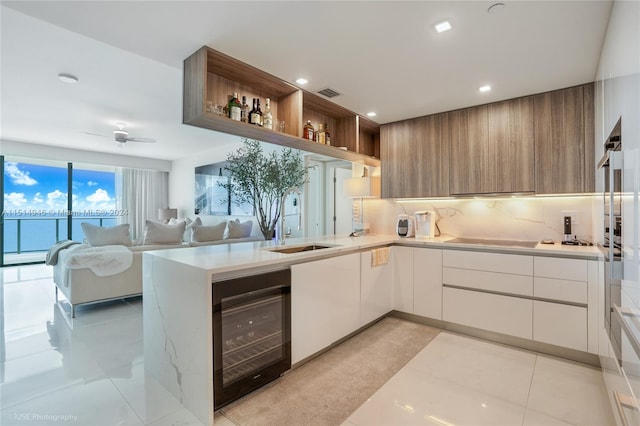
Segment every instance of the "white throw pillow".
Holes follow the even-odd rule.
[[[241,238],[250,237],[253,223],[251,220],[241,223],[238,218],[234,221],[228,221],[228,232],[227,239],[237,238]]]
[[[132,243],[129,227],[130,229],[130,224],[123,224],[110,227],[100,227],[86,222],[82,222],[81,225],[87,243],[92,246],[121,245],[130,246]]]
[[[196,217],[194,221],[187,217],[188,218],[180,219],[170,218],[168,224],[175,225],[179,224],[183,222],[186,224],[185,231],[183,235],[183,242],[189,242],[191,238],[191,234],[193,225],[202,225],[201,217]]]
[[[211,241],[222,240],[226,229],[226,221],[212,226],[192,225],[192,233],[191,242],[202,242]]]
[[[148,220],[146,222],[143,244],[178,244],[182,242],[186,224],[184,221],[175,225],[165,224]]]

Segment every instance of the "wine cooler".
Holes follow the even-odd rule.
[[[290,269],[213,283],[214,402],[215,410],[277,378],[291,367]]]

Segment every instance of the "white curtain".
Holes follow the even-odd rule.
[[[158,221],[158,208],[168,208],[168,173],[160,171],[124,168],[117,168],[116,173],[116,192],[117,208],[126,212],[121,218],[122,223],[129,223],[132,237],[135,240],[143,238],[146,219]]]

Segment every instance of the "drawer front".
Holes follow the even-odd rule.
[[[571,306],[553,303],[538,301],[534,301],[534,314],[533,339],[540,342],[552,344],[564,347],[583,351],[587,352],[587,308]]]
[[[533,305],[531,300],[479,292],[444,287],[443,292],[443,320],[455,323],[532,340],[532,317]]]
[[[445,250],[443,254],[443,266],[448,267],[461,268],[475,270],[506,273],[524,275],[533,275],[533,260],[532,256],[479,252],[475,252],[452,250]]]
[[[445,284],[491,291],[529,296],[533,296],[533,276],[528,276],[491,272],[445,267],[443,270],[443,283]]]
[[[588,281],[588,273],[587,260],[577,259],[571,259],[544,257],[534,257],[534,276],[539,277],[554,278],[559,279],[579,281]]]
[[[587,282],[535,277],[534,280],[534,297],[584,304],[586,305],[588,301],[588,286]]]

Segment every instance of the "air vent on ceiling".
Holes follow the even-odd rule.
[[[317,93],[329,98],[332,98],[340,95],[342,94],[328,87],[317,91]]]

